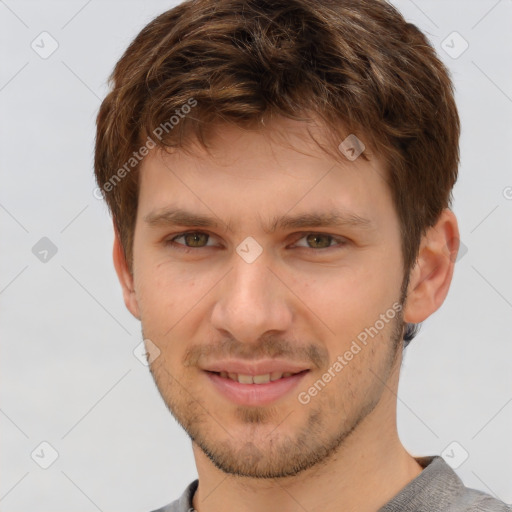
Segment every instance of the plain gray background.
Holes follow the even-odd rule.
[[[3,243],[0,251],[1,377],[1,447],[0,510],[5,511],[148,511],[174,500],[196,476],[190,441],[163,405],[148,370],[132,353],[141,340],[139,323],[126,312],[111,259],[112,229],[106,206],[93,196],[93,154],[96,113],[106,93],[106,79],[127,45],[152,18],[176,4],[171,1],[0,0],[1,66],[0,70],[1,176],[0,217]],[[454,210],[458,218],[463,246],[448,298],[442,308],[424,323],[421,332],[406,351],[398,398],[399,433],[406,448],[414,455],[442,454],[458,462],[469,456],[456,470],[466,484],[512,503],[512,380],[511,369],[512,273],[512,122],[512,0],[445,1],[403,0],[393,2],[409,20],[424,30],[451,71],[462,123],[460,178],[454,190]],[[58,44],[57,50],[45,59],[30,46],[34,40],[42,52],[52,48],[45,30]],[[50,462],[54,449],[59,456],[47,470],[39,466]]]

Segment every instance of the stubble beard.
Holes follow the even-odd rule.
[[[395,367],[400,352],[403,332],[402,310],[392,320],[391,332],[384,364],[374,382],[367,383],[368,389],[360,394],[359,408],[347,410],[346,406],[352,399],[347,393],[344,400],[339,401],[327,391],[319,394],[309,405],[308,417],[293,435],[285,434],[279,427],[286,424],[286,418],[280,417],[278,407],[267,406],[259,408],[239,406],[233,411],[238,423],[244,427],[245,439],[235,438],[222,424],[222,416],[214,411],[208,411],[208,406],[195,397],[166,370],[164,358],[159,364],[151,364],[150,369],[160,394],[172,415],[193,441],[217,468],[227,474],[252,478],[269,479],[293,476],[313,467],[327,464],[340,450],[349,437],[378,404],[386,382]],[[333,415],[338,417],[338,424],[334,432],[332,425]],[[333,409],[337,404],[341,410]],[[373,350],[370,346],[364,350]]]

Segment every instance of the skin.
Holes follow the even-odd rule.
[[[398,219],[379,159],[349,161],[342,156],[335,161],[311,141],[304,123],[278,118],[258,132],[225,125],[216,130],[209,155],[196,144],[190,154],[180,151],[164,154],[155,150],[142,161],[138,209],[133,248],[133,274],[129,271],[117,233],[114,244],[114,261],[128,310],[142,322],[143,334],[160,352],[149,367],[165,403],[191,437],[200,483],[192,502],[198,512],[282,510],[286,511],[340,511],[376,511],[421,473],[422,467],[404,448],[397,434],[396,403],[401,358],[402,322],[420,323],[441,307],[451,283],[459,236],[456,218],[450,210],[444,210],[436,225],[423,237],[417,261],[409,276],[407,299],[400,314],[386,324],[308,404],[299,403],[297,392],[307,391],[350,346],[357,336],[400,301],[403,269]],[[267,406],[240,406],[229,401],[213,387],[200,365],[231,355],[251,359],[278,357],[303,364],[310,369],[297,389]],[[374,227],[336,226],[264,231],[274,217],[331,209],[343,209],[369,219]],[[152,225],[144,219],[173,205],[216,218],[220,227]],[[251,264],[241,258],[235,249],[249,235],[262,247],[262,254]],[[165,242],[187,231],[209,234],[177,239],[174,247]]]

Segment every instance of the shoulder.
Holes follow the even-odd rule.
[[[441,456],[418,457],[416,459],[424,469],[420,474],[400,491],[388,504],[381,508],[379,512],[430,512],[434,510],[438,512],[512,512],[512,506],[490,495],[478,490],[466,487],[460,478]]]
[[[512,505],[509,505],[492,496],[481,491],[465,487],[454,503],[453,508],[453,512],[508,512],[512,512]]]
[[[180,497],[171,503],[151,512],[195,512],[195,511],[192,505],[192,499],[195,492],[198,486],[198,480],[196,479],[188,485]]]

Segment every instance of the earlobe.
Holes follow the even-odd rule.
[[[134,281],[133,276],[130,271],[127,264],[125,255],[117,229],[114,224],[114,230],[115,234],[113,248],[113,260],[115,269],[122,288],[124,301],[127,308],[132,314],[136,318],[140,320],[140,313],[134,287]]]
[[[422,239],[416,263],[411,272],[404,312],[404,322],[420,323],[434,313],[443,303],[447,295],[453,275],[455,263],[460,244],[458,226],[456,218],[451,210],[444,209],[436,225],[430,228]]]

